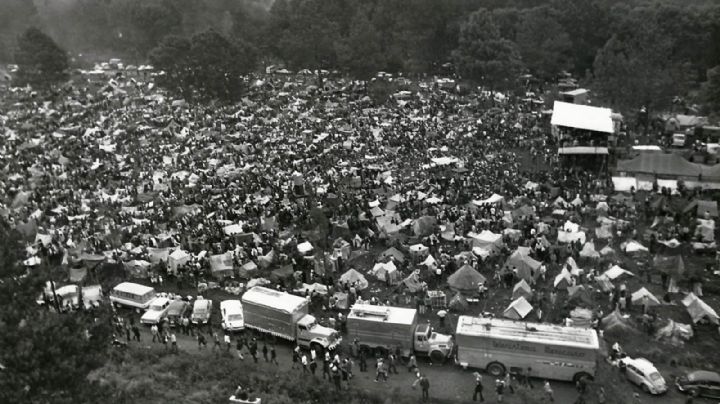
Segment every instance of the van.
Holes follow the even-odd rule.
[[[238,300],[225,300],[220,303],[220,308],[222,319],[222,326],[225,331],[239,331],[244,329],[244,325],[243,308],[241,302]]]
[[[672,136],[672,146],[677,147],[684,147],[686,143],[686,135],[682,133],[674,133]]]
[[[194,324],[208,324],[210,320],[212,305],[212,300],[200,298],[194,302],[193,309],[191,316],[191,322]]]
[[[114,306],[117,307],[122,306],[145,310],[156,297],[156,293],[154,288],[130,282],[124,282],[114,287],[110,293],[109,299]]]

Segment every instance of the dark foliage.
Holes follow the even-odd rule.
[[[14,58],[20,68],[15,79],[15,84],[20,86],[29,85],[39,88],[46,88],[54,84],[64,81],[68,76],[68,59],[65,51],[58,46],[51,38],[38,29],[33,27],[26,30],[24,34],[18,39],[18,48]]]

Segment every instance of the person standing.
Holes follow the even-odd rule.
[[[601,386],[598,390],[597,393],[597,400],[598,404],[606,404],[606,396],[605,392],[604,387]]]
[[[381,357],[377,362],[376,367],[376,375],[375,382],[379,382],[380,377],[384,378],[384,381],[388,381],[384,374],[383,363],[383,361]]]
[[[134,335],[134,339],[139,342],[141,341],[140,332],[138,326],[135,324],[133,324],[132,329]]]
[[[231,348],[232,343],[231,340],[230,335],[226,333],[224,336],[224,341],[226,345],[226,352],[230,352],[229,351]]]
[[[207,346],[207,341],[205,335],[199,332],[197,334],[198,345],[198,349],[201,350],[202,348]]]
[[[413,372],[417,370],[417,360],[414,354],[411,354],[409,359],[408,362],[407,369],[408,367],[408,372]]]
[[[243,343],[242,339],[238,338],[236,344],[236,348],[237,354],[239,359],[244,361],[244,356],[242,353]]]
[[[315,377],[315,375],[317,367],[317,359],[313,360],[312,359],[309,365],[310,371],[313,377]]]
[[[475,373],[475,386],[473,396],[473,401],[477,401],[478,395],[479,397],[481,402],[484,402],[483,390],[484,388],[482,382],[482,377],[479,373]]]
[[[512,395],[515,391],[512,383],[513,379],[509,371],[505,373],[504,382],[504,387],[508,389]]]
[[[503,380],[498,379],[497,378],[495,387],[497,396],[497,402],[502,403],[504,399],[504,391],[505,385]]]
[[[268,360],[268,349],[266,344],[264,340],[263,343],[262,352],[264,360],[267,364]]]
[[[157,340],[157,342],[162,342],[162,341],[159,334],[158,326],[154,324],[151,327],[152,341],[154,344]]]
[[[428,378],[423,374],[422,376],[421,374],[420,382],[419,382],[422,392],[422,400],[426,402],[429,398],[429,392],[430,384]]]
[[[176,354],[179,352],[177,342],[176,334],[174,332],[170,335],[171,347],[171,352],[175,353]]]
[[[299,346],[296,346],[292,353],[292,364],[291,369],[295,369],[298,367],[298,363],[300,359],[300,350]]]
[[[302,354],[301,361],[302,366],[303,374],[308,373],[308,359],[306,354]]]
[[[270,349],[270,363],[274,363],[274,364],[279,366],[279,362],[277,360],[277,355],[276,350],[274,345],[272,345]]]
[[[221,344],[219,336],[215,330],[213,333],[213,339],[214,343],[212,349],[213,352],[216,352],[216,356],[218,355],[220,350],[221,350]]]
[[[396,366],[396,357],[395,355],[391,353],[388,358],[388,372],[391,373],[398,374],[398,372]]]
[[[365,372],[367,371],[367,367],[366,350],[361,348],[359,352],[359,368],[360,372]]]
[[[325,376],[327,375],[328,381],[332,381],[332,376],[330,372],[330,360],[326,357],[323,361],[323,380],[325,380]]]
[[[554,393],[552,389],[548,380],[546,380],[545,379],[543,388],[546,399],[551,402],[554,402]]]

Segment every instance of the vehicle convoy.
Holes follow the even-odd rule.
[[[484,369],[496,378],[508,371],[516,371],[532,377],[569,381],[577,381],[584,377],[593,378],[596,372],[599,343],[597,333],[592,329],[560,326],[542,323],[529,323],[502,319],[465,316],[459,316],[455,337],[457,346],[457,361],[461,366]]]
[[[452,355],[454,343],[451,336],[435,333],[428,323],[419,323],[416,309],[360,304],[355,304],[351,308],[347,318],[347,328],[348,338],[353,340],[357,339],[361,349],[371,349],[382,353],[393,352],[399,347],[403,356],[408,356],[412,353],[423,356],[429,356],[433,362],[443,362]]]
[[[259,286],[256,286],[245,292],[242,298],[242,303],[244,315],[244,326],[265,333],[294,342],[303,347],[312,348],[333,349],[341,343],[341,336],[333,329],[318,325],[315,317],[309,314],[309,301],[301,297]]]

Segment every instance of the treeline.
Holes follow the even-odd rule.
[[[0,15],[0,40],[6,45],[28,24],[38,25],[78,59],[79,55],[92,57],[121,57],[138,63],[145,60],[166,36],[191,36],[212,29],[243,49],[252,49],[253,61],[259,64],[281,63],[292,69],[337,69],[359,77],[367,77],[378,71],[403,72],[410,74],[457,72],[460,76],[493,87],[505,87],[521,72],[531,73],[543,81],[553,80],[559,71],[566,70],[595,83],[594,89],[609,103],[621,109],[632,108],[645,104],[655,108],[667,106],[675,95],[694,94],[711,99],[699,86],[708,79],[708,70],[720,65],[720,3],[710,0],[362,0],[107,0],[6,0]],[[12,59],[11,46],[0,46],[0,58]]]

